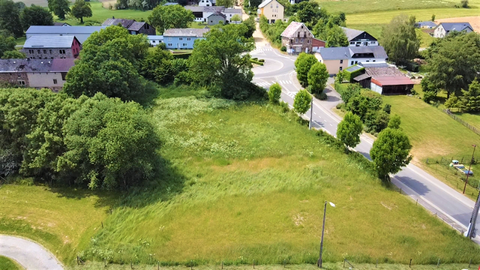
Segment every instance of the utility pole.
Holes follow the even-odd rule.
[[[474,161],[474,155],[476,147],[476,145],[473,145],[474,148],[473,149],[472,157],[469,167],[469,169],[468,169],[465,183],[463,191],[463,194],[465,194],[465,192],[468,181],[469,176],[471,172],[471,168],[472,164]]]
[[[311,113],[310,114],[309,129],[310,130],[312,129],[313,113],[313,98],[312,96],[311,106],[311,110],[310,108]]]
[[[476,231],[475,227],[478,214],[480,206],[480,192],[479,192],[472,214],[468,228],[466,233],[465,234],[466,237],[470,238],[475,237],[475,231]]]

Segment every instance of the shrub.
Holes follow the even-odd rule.
[[[282,52],[286,52],[286,47],[284,46],[282,46],[281,49]]]
[[[275,104],[277,104],[279,101],[281,94],[281,87],[278,83],[274,83],[276,84],[271,85],[269,90],[268,95],[270,103]]]
[[[469,1],[467,0],[461,0],[461,7],[464,8],[469,8]]]
[[[432,92],[428,91],[430,92],[424,92],[424,96],[423,98],[424,102],[428,103],[429,105],[436,97],[436,92]]]

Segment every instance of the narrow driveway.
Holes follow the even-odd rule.
[[[43,247],[36,243],[22,238],[4,235],[0,235],[0,255],[7,257],[14,260],[26,269],[39,270],[62,270],[63,267],[59,261],[55,257],[55,256],[48,251]]]
[[[392,182],[401,189],[402,193],[410,197],[435,215],[460,232],[466,231],[469,224],[470,217],[474,206],[474,202],[411,163],[401,171],[392,177]],[[281,99],[292,106],[294,97],[301,88],[298,82],[294,68],[295,57],[283,54],[262,40],[260,31],[256,31],[254,39],[263,41],[256,43],[256,50],[251,52],[252,57],[256,57],[260,59],[265,59],[265,66],[253,68],[254,75],[253,82],[262,87],[267,88],[274,83],[279,83],[282,88]],[[315,100],[313,108],[313,127],[322,129],[336,137],[337,125],[342,119],[330,110],[342,101],[339,94],[329,86],[325,91],[328,97],[326,101]],[[354,149],[370,160],[370,150],[373,144],[373,139],[362,134],[360,144]],[[477,236],[474,241],[480,244],[480,237]],[[480,229],[480,219],[475,228]],[[305,115],[310,118],[310,110]]]

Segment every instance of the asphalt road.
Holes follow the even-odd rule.
[[[410,164],[401,171],[392,177],[392,182],[401,189],[402,193],[410,197],[443,220],[451,226],[459,231],[466,231],[468,226],[471,214],[474,206],[474,202],[429,174],[412,164]],[[282,87],[282,100],[292,105],[295,94],[302,88],[298,82],[294,68],[295,57],[285,55],[274,49],[267,43],[263,41],[257,35],[256,40],[257,48],[251,52],[252,57],[257,57],[260,59],[265,59],[265,63],[263,67],[255,67],[253,82],[262,87],[268,88],[271,84],[278,82]],[[325,91],[328,97],[326,101],[315,100],[313,110],[313,127],[322,129],[334,136],[336,136],[337,125],[342,119],[337,115],[333,113],[331,109],[341,102],[340,95],[329,86]],[[373,139],[365,135],[361,135],[361,143],[354,149],[369,159],[370,157],[369,152],[373,143]],[[474,241],[480,244],[480,237],[477,236]],[[310,110],[305,114],[309,119],[310,115]],[[480,228],[480,222],[477,222],[477,228]]]
[[[63,267],[60,262],[59,263],[53,254],[52,254],[40,245],[34,242],[22,238],[4,235],[0,235],[0,255],[13,259],[26,269],[39,270],[63,270]]]

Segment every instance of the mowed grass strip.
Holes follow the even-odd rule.
[[[6,257],[2,256],[0,256],[0,269],[5,270],[17,270],[23,269],[23,268],[19,266],[16,262]]]
[[[101,227],[101,222],[106,218],[108,207],[111,203],[109,197],[100,197],[87,191],[72,191],[68,189],[51,189],[41,186],[3,185],[0,189],[0,196],[2,203],[0,210],[0,234],[20,235],[34,240],[42,244],[66,264],[72,264],[77,252],[87,245],[91,236]]]
[[[324,200],[338,204],[336,208],[328,208],[327,213],[324,257],[326,261],[341,261],[346,258],[355,262],[391,262],[408,263],[411,258],[418,263],[436,263],[438,259],[448,262],[479,260],[478,247],[414,204],[406,197],[381,185],[378,180],[365,171],[364,166],[342,152],[319,142],[319,137],[296,122],[295,118],[282,115],[278,108],[256,103],[241,104],[215,99],[202,100],[191,97],[177,97],[158,101],[151,114],[164,141],[161,154],[169,162],[170,170],[161,182],[177,183],[154,189],[147,188],[126,198],[106,221],[105,227],[94,236],[91,246],[83,255],[87,257],[106,258],[111,262],[148,262],[216,264],[222,261],[228,264],[251,264],[254,259],[258,264],[315,263],[318,258]]]

